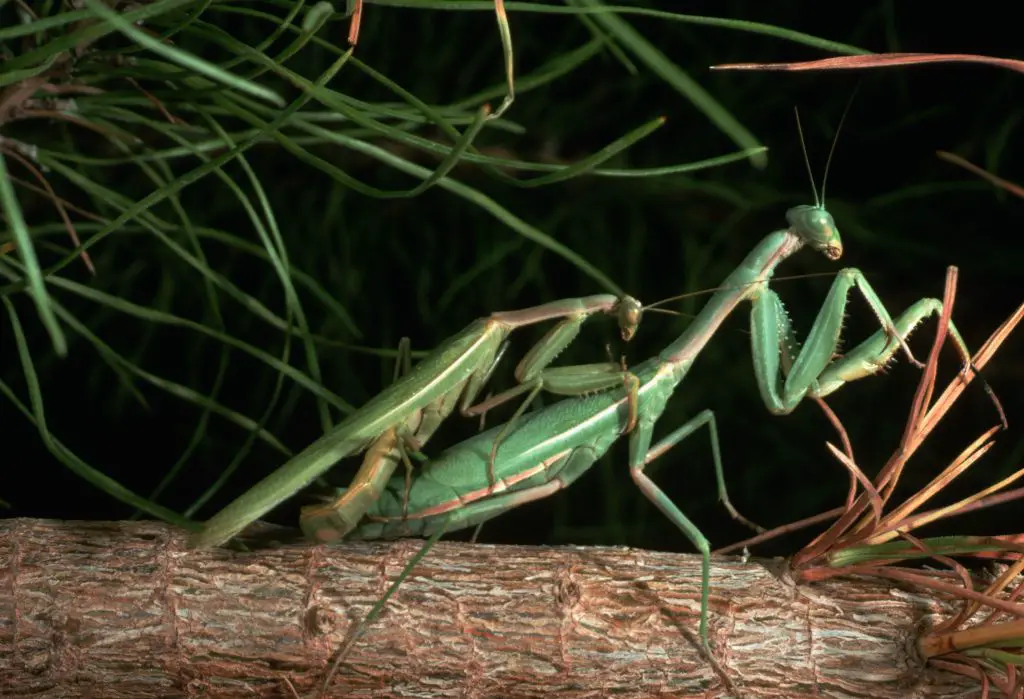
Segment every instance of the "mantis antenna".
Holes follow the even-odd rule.
[[[799,114],[798,107],[794,106],[794,111],[798,133],[801,144],[805,164],[809,177],[815,202],[815,206],[819,208],[823,208],[823,201],[819,198],[817,189],[814,182],[813,173],[811,168]],[[828,165],[826,165],[826,178],[827,176]],[[828,159],[831,160],[831,151]],[[823,191],[825,182],[823,180]]]
[[[821,205],[824,206],[826,185],[832,159],[839,136],[855,97],[862,83],[859,81],[851,94],[843,112],[830,148],[826,162],[822,185],[821,196]],[[805,151],[805,159],[806,157],[806,149]]]
[[[808,154],[800,120],[798,108],[794,107],[795,117],[805,163],[814,196],[816,206],[823,208],[825,204],[825,195],[829,171],[838,138],[860,85],[859,81],[849,98],[844,109],[829,151],[826,161],[823,177],[820,201],[814,182],[813,174],[810,164]]]

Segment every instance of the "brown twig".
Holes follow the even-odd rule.
[[[1003,179],[973,164],[957,155],[944,151],[938,150],[937,154],[941,159],[959,166],[978,176],[992,184],[1001,188],[1019,197],[1024,198],[1024,188],[1016,184]]]
[[[1024,73],[1024,61],[969,54],[897,53],[878,53],[874,54],[836,57],[811,61],[780,63],[749,63],[727,64],[711,66],[710,70],[744,70],[785,71],[789,72],[843,70],[873,68],[884,68],[939,63],[978,63]]]
[[[943,599],[893,595],[891,583],[861,577],[829,581],[803,595],[767,561],[714,561],[711,630],[715,653],[738,687],[731,693],[701,655],[695,632],[700,598],[700,557],[613,547],[526,547],[439,543],[395,595],[389,607],[355,647],[332,687],[331,697],[473,696],[477,697],[556,696],[560,698],[681,696],[790,698],[841,695],[855,699],[952,699],[965,696],[977,682],[925,666],[906,651],[906,640],[921,622],[956,611]],[[388,584],[420,547],[420,542],[349,543],[337,546],[279,545],[245,553],[186,550],[186,533],[154,522],[64,522],[0,519],[0,619],[0,684],[5,698],[58,696],[66,698],[152,696],[156,687],[165,696],[288,697],[287,678],[302,697],[318,689],[333,650],[344,644]]]

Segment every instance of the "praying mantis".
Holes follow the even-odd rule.
[[[606,391],[594,395],[565,399],[525,416],[512,430],[500,425],[449,448],[420,468],[408,489],[400,477],[392,478],[365,512],[365,518],[347,534],[349,539],[363,540],[436,535],[480,524],[515,507],[550,496],[577,480],[622,436],[629,434],[628,457],[631,477],[644,495],[696,546],[703,560],[699,632],[703,645],[710,650],[708,627],[710,584],[710,546],[708,540],[647,474],[646,466],[706,424],[710,434],[718,497],[735,517],[743,519],[728,500],[714,414],[706,409],[652,446],[653,430],[674,391],[726,317],[744,301],[751,302],[751,338],[754,373],[764,403],[773,414],[788,414],[806,397],[826,397],[848,382],[878,373],[900,349],[919,367],[905,339],[928,315],[941,315],[942,303],[933,297],[917,301],[894,320],[861,272],[853,267],[840,270],[802,348],[797,350],[796,338],[781,298],[768,286],[777,266],[806,245],[835,262],[844,250],[832,216],[819,204],[794,207],[787,212],[788,228],[771,233],[758,244],[724,282],[685,331],[656,356],[630,369],[626,395]],[[835,359],[849,293],[855,288],[867,302],[882,328],[843,356]],[[384,434],[379,441],[380,457],[396,458],[398,439]],[[952,321],[948,330],[966,365],[971,354]],[[590,367],[563,367],[561,371],[583,379],[591,371]],[[490,455],[496,451],[493,482],[487,476]]]
[[[320,531],[322,540],[332,540],[355,525],[375,498],[375,488],[387,481],[395,463],[377,461],[382,449],[371,447],[381,438],[400,440],[412,452],[418,452],[456,405],[466,414],[501,358],[508,335],[516,329],[557,318],[561,319],[518,364],[515,375],[525,386],[573,396],[581,391],[573,384],[560,381],[557,371],[546,367],[576,338],[584,321],[596,314],[614,315],[619,321],[621,337],[627,342],[634,336],[641,318],[641,306],[634,298],[603,294],[557,301],[518,311],[497,312],[476,321],[435,349],[408,373],[208,520],[189,542],[193,548],[207,548],[225,543],[266,512],[288,499],[343,458],[372,448],[357,476],[356,487],[322,513],[332,522],[331,527],[321,527],[317,508],[308,511],[304,520],[313,522],[304,528]],[[609,386],[607,379],[597,387]]]

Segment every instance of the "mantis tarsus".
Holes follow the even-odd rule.
[[[703,558],[700,638],[709,647],[708,622],[710,547],[706,538],[643,470],[650,462],[706,424],[710,434],[719,499],[737,516],[726,492],[714,413],[706,409],[651,447],[654,427],[676,387],[688,373],[696,357],[731,312],[742,302],[751,301],[751,336],[755,375],[764,403],[773,414],[788,414],[806,397],[826,397],[847,382],[877,373],[902,346],[909,359],[918,365],[904,339],[924,318],[941,312],[941,302],[930,298],[917,301],[894,321],[859,269],[848,268],[840,271],[800,351],[781,298],[767,285],[779,264],[806,244],[832,260],[839,260],[843,247],[832,217],[821,205],[795,207],[787,212],[789,228],[767,235],[729,276],[682,335],[658,355],[632,368],[636,393],[631,397],[612,392],[563,400],[526,416],[506,434],[497,451],[494,484],[487,479],[487,463],[495,442],[507,429],[499,425],[439,453],[418,471],[407,493],[403,480],[394,477],[368,511],[366,519],[348,534],[353,540],[435,535],[476,525],[517,506],[548,496],[570,485],[628,431],[631,400],[636,401],[639,419],[629,435],[629,468],[635,484],[692,542]],[[840,358],[835,358],[849,293],[855,286],[879,320],[881,329]],[[970,354],[952,322],[948,330],[966,364]],[[564,368],[568,371],[586,372],[586,368]]]
[[[467,413],[501,356],[508,335],[515,329],[554,319],[561,319],[522,360],[516,370],[516,377],[526,385],[561,394],[576,395],[581,391],[575,383],[562,381],[560,371],[546,367],[577,336],[583,323],[594,314],[616,315],[624,341],[634,336],[641,318],[641,306],[635,299],[605,294],[551,302],[528,309],[495,313],[476,321],[438,347],[407,374],[211,518],[193,537],[190,545],[199,549],[222,544],[238,534],[243,528],[308,485],[344,457],[361,452],[379,439],[390,439],[389,431],[413,452],[418,450],[456,406]],[[360,489],[330,505],[306,510],[303,526],[315,538],[333,539],[359,522],[375,495],[373,488]],[[393,461],[374,462],[381,449],[375,449],[372,458],[360,470],[360,483],[371,477],[383,485],[394,470]],[[616,381],[614,372],[607,372],[603,388]]]

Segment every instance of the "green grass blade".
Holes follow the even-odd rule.
[[[610,14],[646,17],[659,20],[714,27],[776,38],[797,44],[845,55],[865,55],[871,52],[855,46],[818,37],[782,27],[751,21],[683,14],[669,11],[621,5],[593,5],[581,7],[547,4],[539,2],[512,2],[505,2],[506,11],[527,12],[543,14],[573,15],[577,16]],[[493,0],[372,0],[373,5],[407,7],[447,11],[493,11]]]
[[[474,120],[466,131],[458,136],[453,146],[443,160],[425,180],[402,195],[411,197],[418,196],[432,187],[449,173],[459,162],[465,153],[471,146],[473,141],[487,122],[489,115],[489,109],[485,106],[478,110]]]
[[[66,338],[55,316],[45,284],[43,276],[31,237],[9,177],[2,148],[0,150],[0,210],[4,211],[7,222],[13,233],[17,251],[23,261],[29,296],[32,298],[42,323],[48,334],[55,352],[62,357],[66,356],[68,350]]]
[[[136,28],[122,16],[110,9],[100,0],[85,0],[86,4],[97,16],[108,21],[126,36],[138,44],[188,70],[204,76],[217,83],[281,107],[285,106],[285,100],[274,91],[225,71],[216,65],[172,46],[165,45]]]
[[[282,362],[272,355],[230,335],[216,330],[195,321],[134,303],[73,281],[55,277],[52,281],[55,287],[66,289],[85,299],[95,302],[122,313],[147,321],[164,325],[180,327],[197,332],[227,345],[238,349],[263,362],[276,371],[284,374],[299,386],[307,390],[315,397],[320,397],[328,402],[336,409],[346,414],[353,412],[355,408],[296,368]]]
[[[637,128],[590,155],[549,175],[543,176],[520,182],[523,186],[536,187],[564,181],[591,171],[599,165],[614,157],[639,141],[645,138],[664,125],[666,118],[659,117]]]
[[[5,70],[0,73],[0,87],[23,82],[43,73],[50,69],[57,60],[59,55],[55,54],[48,57],[38,65],[18,70]]]
[[[284,375],[279,373],[275,377],[274,387],[266,408],[261,416],[259,421],[249,433],[246,440],[231,461],[218,477],[184,512],[185,516],[190,518],[202,507],[225,485],[241,464],[244,458],[249,452],[254,444],[257,434],[262,432],[279,401],[283,387]],[[291,352],[291,335],[286,335],[282,354],[286,358]],[[289,452],[285,456],[290,459],[294,454]]]
[[[741,149],[754,149],[763,145],[740,122],[680,67],[649,42],[627,22],[614,14],[606,12],[594,15],[596,21],[612,34],[620,44],[628,49],[655,73],[678,91],[703,113]],[[751,157],[751,164],[762,170],[767,164],[767,157],[762,153]],[[590,8],[599,8],[603,6],[600,0],[574,0]]]
[[[55,27],[73,23],[83,27],[68,34],[61,35],[49,42],[5,62],[5,68],[11,70],[24,68],[45,60],[54,55],[63,54],[85,49],[87,45],[106,35],[114,32],[117,28],[106,22],[88,22],[95,19],[95,12],[91,9],[64,13],[53,19]],[[131,11],[118,15],[120,21],[129,24],[151,20],[178,8],[194,4],[196,0],[162,0],[149,4],[142,5]],[[9,37],[33,34],[42,30],[43,24],[34,22],[0,33],[0,40]]]
[[[13,303],[7,297],[0,297],[0,301],[7,311],[17,348],[23,374],[28,389],[31,409],[24,405],[6,383],[0,380],[0,393],[4,394],[37,428],[44,444],[51,453],[75,473],[91,484],[119,501],[143,510],[152,515],[170,523],[194,530],[198,525],[170,510],[162,507],[143,498],[80,459],[49,432],[46,422],[43,396],[31,354]]]
[[[208,396],[184,385],[150,373],[122,355],[93,333],[81,322],[59,304],[55,302],[55,308],[63,320],[76,332],[93,345],[99,355],[111,368],[120,373],[125,371],[162,390],[169,394],[219,416],[249,433],[255,432],[259,439],[283,455],[290,457],[294,453],[282,443],[272,434],[260,428],[256,421],[213,400]],[[151,493],[150,499],[155,499],[156,495]]]
[[[624,295],[623,290],[606,275],[569,247],[517,217],[493,199],[479,191],[449,178],[443,178],[438,182],[439,186],[474,204],[493,216],[502,223],[523,237],[562,257],[571,263],[582,273],[592,278],[603,288],[615,295]],[[370,156],[408,174],[425,179],[430,176],[430,171],[395,154],[371,143],[328,132],[317,127],[309,126],[309,130],[330,139],[334,139],[352,149]]]

